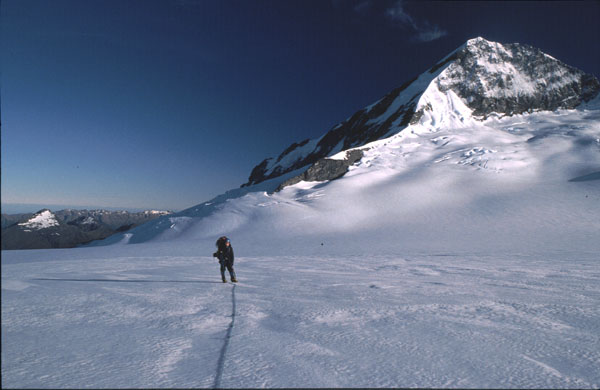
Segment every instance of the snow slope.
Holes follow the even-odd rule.
[[[174,215],[151,222],[131,231],[130,243],[167,240],[182,245],[196,244],[211,248],[218,235],[229,234],[243,254],[312,254],[316,253],[347,254],[382,252],[395,254],[407,250],[461,250],[471,251],[599,248],[597,234],[600,229],[600,182],[596,180],[574,181],[569,180],[600,171],[600,111],[593,105],[583,109],[525,114],[501,118],[492,117],[482,122],[468,120],[455,122],[454,127],[433,128],[428,118],[391,137],[365,145],[363,159],[342,178],[328,182],[302,182],[273,193],[278,184],[294,173],[256,185],[239,189]],[[121,241],[123,236],[110,238],[106,243]]]

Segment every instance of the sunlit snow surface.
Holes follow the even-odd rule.
[[[460,122],[460,107],[451,127],[435,128],[433,115],[407,131],[370,145],[363,159],[342,178],[328,183],[302,182],[272,194],[278,183],[267,182],[233,191],[174,215],[169,215],[103,242],[121,245],[62,250],[2,251],[2,386],[38,388],[245,387],[376,387],[599,388],[600,380],[600,117],[597,108],[490,119],[482,123]],[[215,239],[224,233],[233,240],[239,284],[222,284],[213,251]]]
[[[241,283],[235,286],[235,314],[233,309],[233,284],[221,284],[215,259],[201,255],[207,249],[190,246],[181,248],[165,244],[139,245],[68,250],[18,251],[2,258],[2,387],[107,387],[213,387],[220,371],[220,387],[283,387],[306,386],[347,387],[496,387],[597,388],[600,384],[600,276],[597,254],[587,252],[515,253],[404,253],[396,255],[342,256],[279,256],[239,257],[235,266]],[[233,314],[235,322],[226,341]]]

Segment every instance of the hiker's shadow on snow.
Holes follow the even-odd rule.
[[[137,280],[133,279],[129,280],[125,279],[86,279],[64,278],[35,278],[30,280],[47,281],[52,281],[75,282],[110,282],[133,283],[195,283],[222,284],[222,281],[214,281],[192,280]]]

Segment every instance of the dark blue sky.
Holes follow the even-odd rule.
[[[217,0],[165,0],[161,1],[103,0],[1,0],[2,202],[136,208],[186,209],[245,182],[252,168],[264,158],[275,156],[293,142],[322,135],[333,126],[425,70],[469,39],[478,36],[504,43],[520,42],[535,46],[562,61],[599,77],[600,2],[431,2],[348,0],[315,1]]]

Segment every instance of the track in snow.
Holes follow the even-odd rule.
[[[228,327],[223,346],[221,350],[220,355],[217,366],[217,373],[215,378],[215,382],[213,388],[220,388],[221,381],[224,368],[225,358],[235,321],[236,312],[236,308],[235,289],[236,285],[233,285],[231,297],[232,303],[232,308],[231,321]]]

